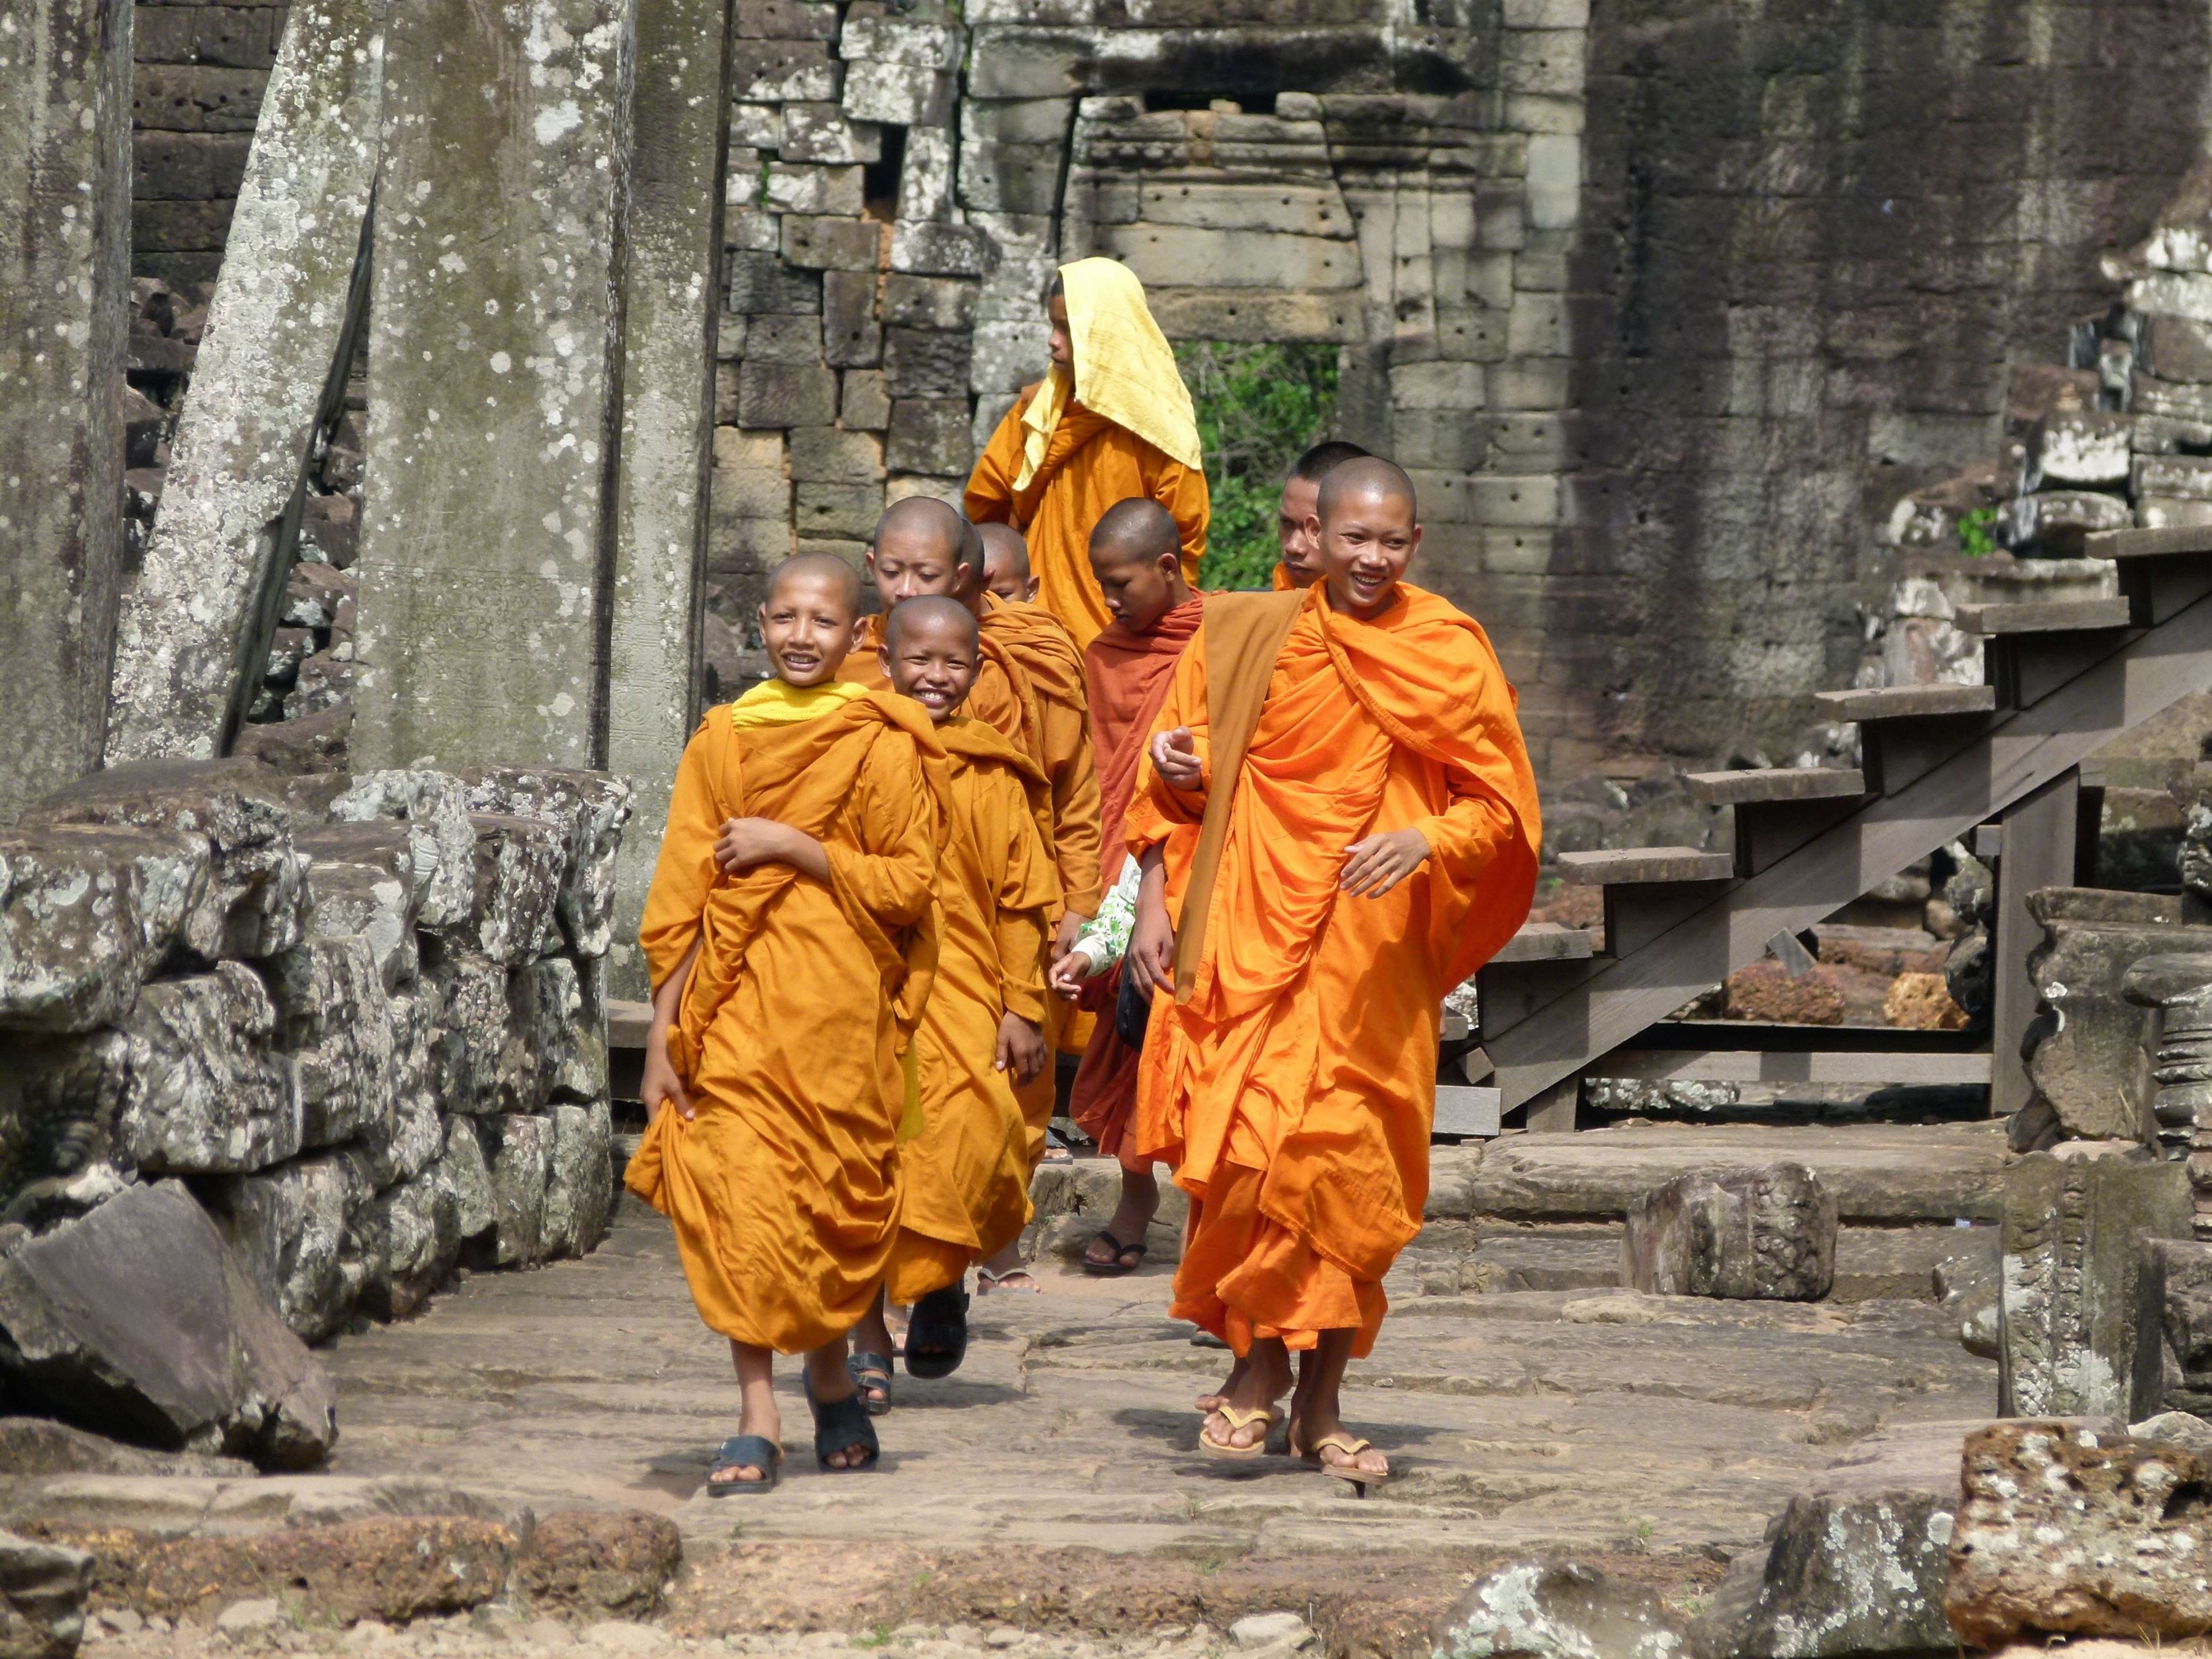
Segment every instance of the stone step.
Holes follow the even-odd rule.
[[[2125,599],[1995,604],[1959,607],[1956,625],[1964,632],[1990,636],[2098,630],[2126,627],[2130,623],[2130,607]]]
[[[1996,708],[1995,688],[1985,684],[1925,684],[1816,692],[1813,699],[1822,714],[1833,720],[1866,723],[1887,720],[1989,714]]]
[[[1742,769],[1686,775],[1684,781],[1692,799],[1705,805],[1741,805],[1759,803],[1826,799],[1865,794],[1864,775],[1857,769],[1806,767]]]
[[[1556,861],[1563,878],[1569,885],[1595,885],[1727,880],[1735,875],[1734,861],[1728,854],[1707,853],[1688,848],[1661,847],[1643,848],[1568,853],[1561,854]]]

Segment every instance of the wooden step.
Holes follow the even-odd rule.
[[[2085,538],[2086,556],[2122,560],[2182,556],[2192,555],[2212,556],[2212,526],[2197,526],[2126,529],[2094,533]]]
[[[1585,1077],[1660,1082],[1697,1081],[1860,1086],[1919,1085],[1986,1086],[1990,1080],[1991,1058],[1988,1053],[1936,1054],[1911,1051],[1788,1052],[1744,1048],[1677,1050],[1625,1048],[1613,1051],[1585,1069]]]
[[[2110,531],[2087,538],[2087,553],[2115,561],[2123,595],[2130,605],[2133,626],[2154,627],[2212,592],[2212,525]]]
[[[1989,714],[1996,709],[1995,689],[1988,684],[1942,684],[1815,692],[1814,700],[1822,714],[1835,720],[1869,723],[1889,720]]]
[[[1590,932],[1553,923],[1530,922],[1524,925],[1491,959],[1492,964],[1589,959],[1594,951]]]
[[[1664,847],[1562,854],[1556,861],[1564,879],[1570,885],[1608,885],[1631,884],[1723,881],[1734,876],[1734,861],[1728,854],[1707,853],[1687,848]]]
[[[610,1047],[617,1048],[642,1048],[652,1020],[653,1010],[649,1002],[611,999],[607,1005],[607,1039]]]
[[[1860,796],[1866,793],[1864,778],[1858,769],[1826,768],[1778,768],[1743,769],[1687,775],[1684,781],[1692,801],[1709,805],[1739,805],[1771,802],[1790,802]]]
[[[2130,626],[2130,610],[2125,599],[2095,600],[2051,601],[1967,605],[1958,608],[1956,624],[1964,632],[1991,636],[2098,630]]]

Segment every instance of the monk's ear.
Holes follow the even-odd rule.
[[[1417,521],[1413,526],[1407,550],[1407,565],[1409,568],[1419,554],[1423,536],[1423,526]]]
[[[1041,578],[1032,574],[1027,580],[1023,590],[1023,597],[1025,602],[1035,602],[1041,588]]]
[[[848,650],[860,650],[865,641],[867,618],[863,616],[855,617],[852,626]]]

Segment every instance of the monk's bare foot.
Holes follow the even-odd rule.
[[[810,1389],[817,1406],[834,1404],[854,1396],[859,1390],[845,1367],[842,1342],[833,1359],[827,1349],[811,1352],[805,1359]],[[858,1441],[819,1457],[823,1467],[838,1470],[862,1468],[868,1462],[866,1443]]]
[[[865,1401],[873,1413],[889,1409],[890,1401],[890,1375],[886,1367],[890,1356],[898,1352],[887,1323],[884,1302],[881,1297],[855,1326],[851,1334],[854,1364],[849,1366]],[[865,1367],[858,1362],[866,1360]]]
[[[1124,1168],[1117,1208],[1103,1231],[1104,1236],[1093,1237],[1085,1251],[1085,1263],[1096,1268],[1132,1270],[1139,1263],[1129,1259],[1133,1255],[1141,1260],[1140,1247],[1160,1201],[1157,1182],[1149,1170],[1140,1172]]]
[[[760,1436],[772,1445],[781,1445],[781,1427],[779,1413],[771,1407],[764,1412],[741,1410],[738,1436]],[[709,1470],[708,1484],[717,1486],[736,1484],[757,1484],[769,1479],[769,1471],[755,1465],[726,1465]]]
[[[988,1294],[1000,1291],[1041,1295],[1041,1286],[1026,1267],[1016,1267],[1001,1271],[985,1267],[978,1269],[978,1294]]]
[[[1216,1445],[1243,1450],[1263,1447],[1272,1425],[1268,1414],[1291,1384],[1288,1356],[1280,1340],[1265,1340],[1254,1341],[1242,1364],[1243,1372],[1220,1406],[1208,1415],[1200,1432]],[[1227,1413],[1232,1410],[1237,1414],[1234,1425]]]
[[[1211,1414],[1218,1412],[1222,1405],[1227,1402],[1242,1382],[1248,1367],[1245,1359],[1237,1358],[1227,1376],[1216,1392],[1198,1397],[1194,1403],[1194,1408],[1202,1413]]]
[[[1354,1473],[1377,1481],[1388,1480],[1392,1470],[1387,1456],[1350,1432],[1334,1409],[1322,1410],[1316,1401],[1292,1418],[1291,1444],[1294,1452],[1318,1463],[1322,1468]]]

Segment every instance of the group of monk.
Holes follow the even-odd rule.
[[[1413,485],[1394,464],[1341,441],[1310,449],[1284,482],[1273,592],[1199,593],[1208,501],[1193,404],[1135,276],[1110,259],[1063,265],[1047,297],[1049,368],[997,427],[960,504],[915,495],[883,514],[860,571],[833,553],[800,553],[775,568],[757,622],[773,677],[706,716],[681,760],[641,936],[654,988],[642,1091],[651,1118],[626,1182],[668,1218],[701,1317],[732,1346],[740,1421],[707,1473],[713,1496],[773,1490],[784,1457],[774,1358],[800,1354],[818,1465],[834,1472],[873,1468],[898,1354],[913,1377],[946,1376],[965,1357],[970,1294],[1040,1291],[1019,1255],[1057,1098],[1055,1054],[1079,1054],[1066,1105],[1076,1125],[1121,1168],[1120,1203],[1083,1255],[1086,1272],[1119,1276],[1142,1266],[1164,1163],[1189,1203],[1170,1311],[1226,1344],[1235,1364],[1199,1407],[1198,1448],[1217,1458],[1260,1459],[1287,1416],[1286,1454],[1362,1489],[1390,1478],[1389,1461],[1340,1417],[1346,1364],[1372,1350],[1385,1309],[1382,1278],[1421,1224],[1442,1001],[1521,925],[1534,890],[1540,818],[1512,693],[1482,629],[1449,602],[1403,580],[1422,540]]]

